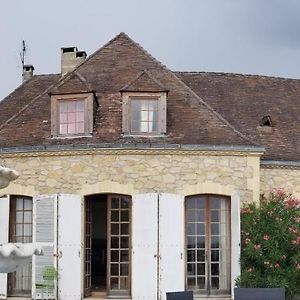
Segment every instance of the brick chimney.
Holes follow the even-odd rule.
[[[87,55],[85,51],[79,51],[77,47],[64,47],[66,48],[61,48],[61,74],[64,75],[69,72],[71,71],[82,62],[86,59]]]
[[[24,82],[30,79],[31,77],[32,79],[34,69],[33,65],[24,65],[23,67],[22,78],[23,82]]]

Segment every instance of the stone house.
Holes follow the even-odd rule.
[[[0,102],[0,154],[2,164],[20,171],[20,177],[3,191],[0,201],[0,243],[13,242],[37,242],[44,246],[44,256],[33,258],[32,265],[12,274],[0,276],[0,300],[8,297],[41,298],[41,291],[35,285],[41,281],[44,268],[53,265],[58,273],[55,288],[48,291],[48,298],[79,300],[85,298],[165,299],[167,291],[194,290],[194,297],[232,299],[235,278],[239,275],[240,229],[239,210],[243,202],[258,201],[260,194],[280,187],[300,196],[300,80],[248,75],[196,72],[173,72],[159,62],[125,34],[121,33],[90,56],[74,47],[61,48],[61,74],[33,75],[34,66],[23,66],[23,84]]]

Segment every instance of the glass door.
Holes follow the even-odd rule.
[[[131,229],[131,198],[123,195],[109,195],[108,198],[108,266],[108,295],[130,295],[130,255],[131,241],[130,237]]]
[[[186,212],[186,290],[193,290],[195,294],[210,295],[230,295],[230,203],[230,199],[224,196],[212,195],[197,195],[186,198],[185,208]]]

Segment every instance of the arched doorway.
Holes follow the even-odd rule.
[[[85,270],[84,283],[85,297],[93,295],[100,297],[111,296],[129,296],[131,283],[130,264],[131,259],[130,255],[131,239],[131,197],[125,195],[113,194],[93,194],[85,197],[85,255],[84,266]]]

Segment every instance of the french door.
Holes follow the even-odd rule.
[[[230,267],[230,199],[224,196],[212,195],[197,195],[187,197],[185,202],[186,220],[186,290],[193,290],[195,294],[210,295],[230,295],[231,282]]]
[[[103,290],[104,283],[104,290],[108,296],[130,296],[131,290],[130,262],[131,258],[131,197],[122,195],[112,194],[110,195],[93,195],[85,198],[85,262],[84,289],[85,297],[91,296],[93,291],[98,292]],[[101,240],[101,245],[106,244],[106,249],[101,248],[101,250],[97,249],[97,243]],[[96,219],[99,218],[105,218],[104,222]],[[101,270],[101,276],[95,270]],[[103,280],[103,272],[107,278]],[[107,211],[103,215],[103,208]],[[103,268],[103,259],[106,265]],[[104,234],[105,227],[107,232]],[[103,250],[106,252],[104,255]]]

